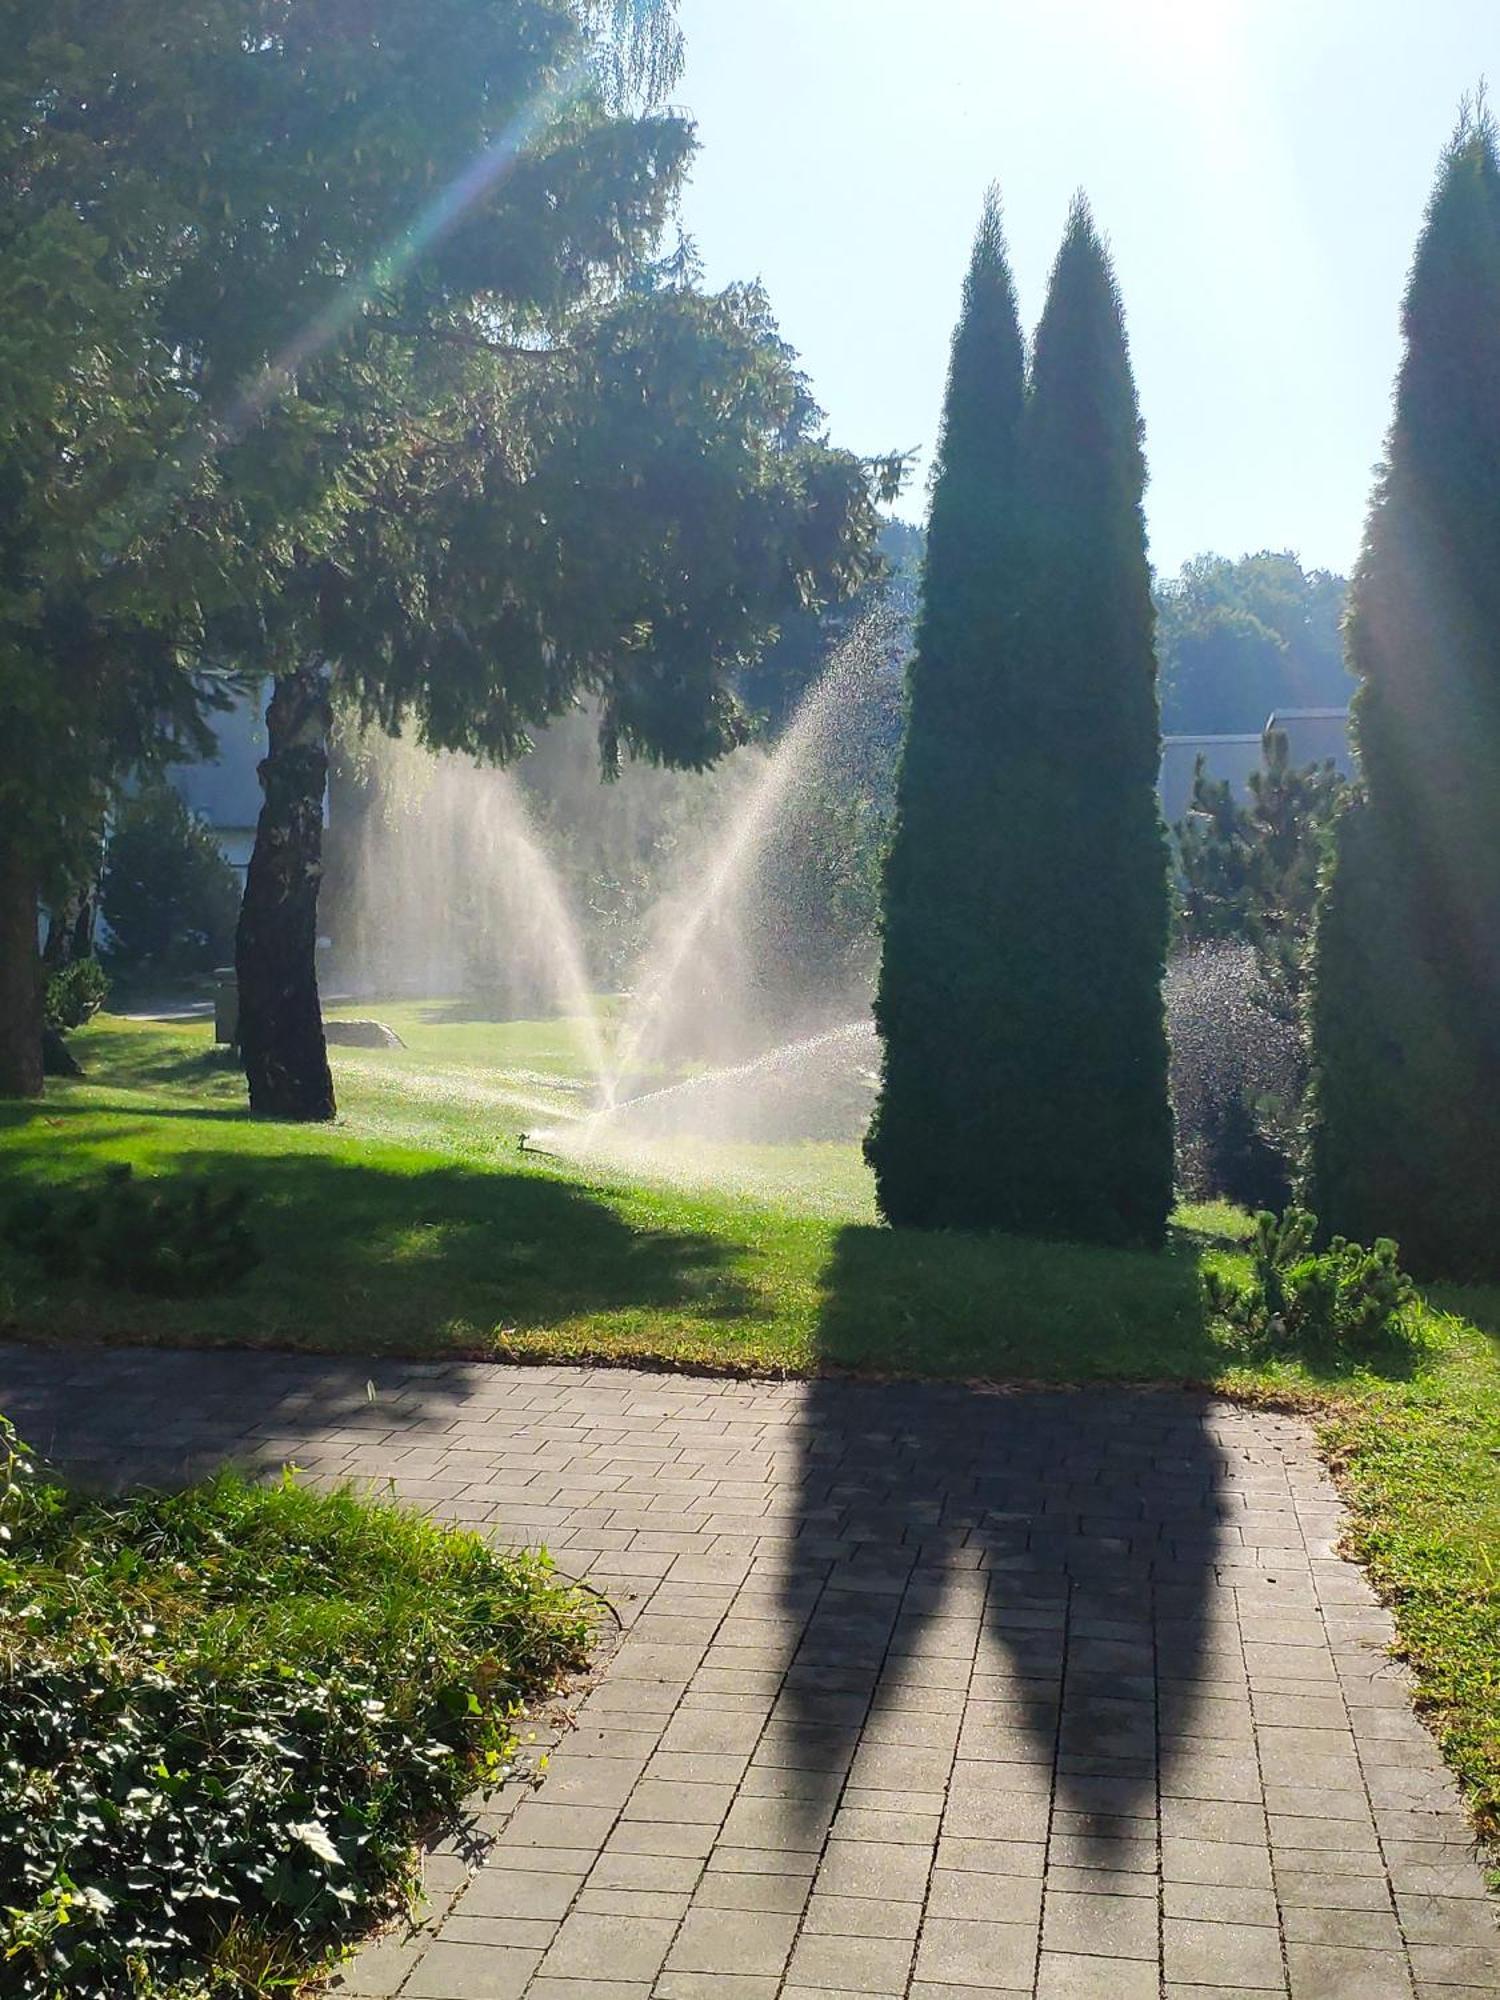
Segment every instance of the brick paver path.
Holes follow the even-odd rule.
[[[633,1373],[128,1352],[71,1356],[0,1349],[0,1400],[39,1449],[110,1478],[183,1474],[226,1456],[392,1480],[401,1495],[513,1541],[541,1539],[612,1598],[626,1635],[562,1734],[543,1781],[481,1811],[471,1869],[453,1843],[431,1858],[429,1925],[365,1952],[342,1978],[344,1993],[418,2000],[831,2000],[838,1994],[952,2000],[997,1993],[1046,2000],[1473,2000],[1500,1995],[1500,1948],[1457,1797],[1385,1651],[1391,1628],[1358,1572],[1335,1556],[1339,1509],[1302,1425],[1178,1393],[985,1393],[954,1387],[746,1384]]]

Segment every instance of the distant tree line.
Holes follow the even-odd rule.
[[[1341,626],[1347,592],[1346,579],[1324,570],[1305,571],[1293,553],[1263,552],[1235,559],[1203,554],[1186,563],[1177,578],[1158,580],[1156,593],[1162,728],[1173,734],[1259,734],[1274,710],[1348,706],[1355,686],[1344,663]]]

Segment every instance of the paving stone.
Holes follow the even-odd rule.
[[[666,1917],[676,1921],[685,1916],[691,1898],[688,1891],[593,1888],[586,1886],[579,1895],[576,1907],[583,1913],[611,1916],[633,1916]]]
[[[1500,1992],[1500,1939],[1489,1945],[1430,1944],[1414,1943],[1409,1947],[1413,1970],[1420,1979],[1431,1984],[1445,1982],[1483,1986],[1487,1984]]]
[[[831,1839],[826,1848],[816,1878],[819,1893],[920,1901],[925,1893],[933,1852],[927,1845]]]
[[[1012,1923],[927,1916],[917,1948],[915,1975],[919,1980],[1006,1990],[1023,1990],[1034,1969],[1037,1941],[1035,1923]]]
[[[695,1894],[697,1907],[797,1913],[808,1900],[810,1881],[804,1876],[753,1873],[735,1870],[710,1870],[704,1876]]]
[[[560,1919],[489,1917],[453,1912],[442,1921],[442,1942],[447,1943],[529,1948],[540,1954],[549,1946],[559,1927]]]
[[[423,1954],[401,1991],[415,2000],[520,2000],[542,1957],[541,1951],[485,1945],[438,1942]]]
[[[1045,1950],[1064,1954],[1101,1955],[1116,1959],[1144,1959],[1156,1964],[1158,1955],[1158,1924],[1155,1903],[1139,1897],[1117,1897],[1054,1891],[1049,1887],[1046,1897],[1042,1939]]]
[[[476,1874],[454,1905],[454,1915],[518,1918],[562,1918],[579,1891],[583,1880],[582,1873],[485,1869]]]
[[[1041,1917],[1042,1891],[1040,1880],[937,1868],[931,1876],[926,1908],[928,1917],[980,1919],[1006,1923],[1036,1923]]]
[[[915,1902],[901,1902],[861,1897],[815,1894],[807,1904],[802,1926],[807,1934],[850,1937],[867,1936],[892,1939],[914,1940],[923,1920],[922,1904]]]
[[[1164,1881],[1242,1889],[1272,1889],[1271,1855],[1265,1846],[1164,1837],[1161,1846],[1161,1867]]]
[[[646,1821],[719,1826],[736,1797],[734,1785],[692,1783],[644,1778],[637,1783],[624,1805],[623,1820],[628,1821]]]
[[[1292,2000],[1411,2000],[1412,1986],[1405,1956],[1398,1951],[1366,1951],[1325,1944],[1287,1943]]]
[[[1329,1908],[1286,1908],[1283,1914],[1283,1933],[1289,1942],[1335,1945],[1370,1950],[1388,1950],[1399,1954],[1403,1949],[1403,1937],[1394,1912],[1390,1910],[1329,1909]]]
[[[797,1928],[796,1916],[703,1907],[691,1911],[682,1924],[667,1959],[667,1971],[779,1975],[786,1963]]]
[[[558,1977],[652,1980],[664,1962],[677,1925],[666,1918],[600,1916],[574,1912],[564,1922],[542,1965],[547,1974]]]
[[[1406,1893],[1398,1876],[1396,1898],[1402,1932],[1409,1943],[1500,1947],[1500,1900],[1477,1893],[1468,1898]]]
[[[1048,1850],[1044,1841],[982,1840],[953,1837],[945,1834],[938,1839],[935,1856],[936,1866],[962,1872],[974,1872],[1008,1876],[1041,1878],[1046,1865]]]
[[[650,1983],[597,1979],[576,1980],[542,1975],[535,1978],[527,1989],[527,2000],[647,2000],[652,1990]]]
[[[883,1995],[904,1992],[912,1958],[912,1944],[903,1940],[815,1937],[804,1934],[797,1942],[787,1973],[788,1986],[830,1987],[850,1992]]]
[[[690,1891],[699,1878],[703,1865],[697,1858],[671,1855],[627,1853],[612,1849],[600,1855],[588,1877],[588,1888],[597,1890]]]
[[[1109,1959],[1044,1951],[1041,1955],[1036,1992],[1037,2000],[1158,2000],[1158,1977],[1155,1965],[1138,1962],[1116,1962]]]
[[[1274,1928],[1168,1918],[1163,1920],[1163,1954],[1167,1979],[1188,1983],[1211,1984],[1216,1982],[1277,1991],[1285,1989],[1279,1936]]]
[[[713,1825],[641,1820],[628,1821],[622,1819],[610,1834],[605,1852],[706,1859],[714,1846],[716,1835]]]
[[[716,1972],[709,1973],[668,1969],[660,1975],[653,1990],[656,2000],[774,2000],[780,1989],[780,1978],[774,1975]]]
[[[1271,1889],[1168,1881],[1163,1883],[1162,1906],[1164,1916],[1206,1922],[1219,1922],[1275,1928],[1278,1922],[1278,1897]]]

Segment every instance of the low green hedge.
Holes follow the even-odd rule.
[[[409,1884],[413,1838],[474,1785],[504,1775],[520,1703],[584,1656],[589,1629],[582,1599],[557,1582],[544,1558],[500,1556],[475,1534],[444,1527],[347,1490],[316,1492],[287,1477],[264,1487],[228,1474],[179,1494],[93,1500],[40,1477],[0,1418],[0,1991],[29,1999],[255,1991],[291,1980],[394,1906]]]

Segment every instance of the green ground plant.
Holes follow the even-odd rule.
[[[98,1013],[109,997],[110,983],[101,966],[93,958],[80,958],[50,976],[47,982],[44,1001],[46,1027],[58,1033],[66,1033],[82,1026]]]
[[[402,1900],[414,1838],[474,1785],[503,1777],[514,1747],[517,1705],[583,1658],[589,1631],[581,1598],[555,1581],[544,1558],[498,1556],[483,1540],[343,1490],[312,1492],[290,1476],[261,1487],[230,1473],[183,1492],[94,1500],[46,1479],[0,1418],[0,1989],[24,2000],[114,2000],[188,1991],[203,1997],[288,1986]]]
[[[1400,1265],[1396,1243],[1382,1238],[1369,1248],[1335,1237],[1324,1250],[1317,1249],[1318,1218],[1294,1206],[1279,1217],[1269,1212],[1258,1213],[1249,1243],[1250,1272],[1244,1277],[1209,1267],[1204,1274],[1205,1303],[1210,1313],[1235,1330],[1250,1350],[1305,1352],[1331,1348],[1358,1355],[1370,1355],[1405,1340],[1417,1292]]]

